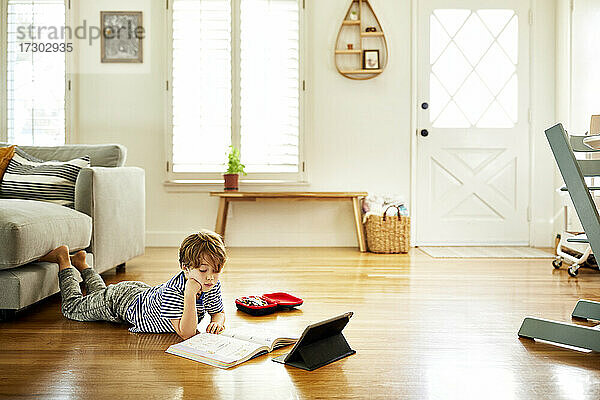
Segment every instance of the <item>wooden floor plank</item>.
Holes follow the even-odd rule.
[[[168,346],[179,341],[175,335],[130,334],[124,325],[100,322],[88,323],[70,321],[61,316],[59,296],[51,297],[22,312],[14,322],[0,323],[0,397],[57,398],[137,398],[280,399],[343,398],[484,399],[600,398],[600,354],[579,352],[516,337],[521,321],[527,315],[567,321],[578,298],[600,301],[600,273],[582,268],[578,278],[570,278],[565,270],[553,270],[549,260],[523,259],[434,259],[413,248],[408,255],[378,255],[347,248],[233,248],[221,278],[228,326],[247,321],[299,333],[308,324],[348,311],[356,313],[343,333],[357,354],[312,372],[286,367],[269,361],[271,357],[288,351],[281,349],[225,371],[164,353]],[[145,255],[129,262],[125,272],[117,274],[114,269],[102,275],[108,283],[138,279],[154,285],[168,280],[178,269],[176,248],[148,248]],[[235,310],[234,297],[285,290],[306,300],[299,309],[262,317],[252,317]]]

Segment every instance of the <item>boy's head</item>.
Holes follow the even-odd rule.
[[[184,239],[179,250],[179,262],[181,268],[186,267],[192,269],[198,268],[203,264],[208,264],[213,268],[215,272],[219,273],[223,267],[227,258],[225,246],[220,235],[214,232],[207,230],[201,230],[200,232],[190,235]]]

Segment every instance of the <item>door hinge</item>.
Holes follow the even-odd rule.
[[[168,173],[169,171],[169,161],[167,161],[166,164],[166,169]]]
[[[302,82],[302,87],[303,91],[306,91],[306,82],[304,79]]]
[[[169,82],[167,79],[166,84],[166,89],[168,92],[169,88]]]
[[[305,163],[303,160],[302,165],[302,172],[305,172]]]
[[[529,25],[533,25],[534,19],[533,9],[532,11],[530,8],[529,13]]]
[[[169,7],[169,0],[166,0],[166,8],[168,11]]]
[[[305,0],[303,0],[302,3],[302,8],[305,9]]]
[[[570,10],[573,11],[574,7],[574,0],[570,0]]]
[[[71,8],[71,0],[68,0],[68,5],[67,6],[70,11]]]
[[[68,83],[68,91],[71,91],[72,86],[71,85],[71,80],[69,80]]]

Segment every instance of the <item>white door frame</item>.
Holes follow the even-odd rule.
[[[410,132],[411,164],[410,185],[411,190],[410,199],[411,234],[410,245],[413,247],[420,245],[416,240],[416,225],[420,222],[414,218],[417,216],[416,209],[418,208],[416,187],[417,183],[417,157],[418,151],[417,147],[418,123],[418,106],[419,102],[417,89],[419,72],[418,67],[418,40],[417,36],[418,30],[418,24],[419,0],[411,0],[411,103]],[[530,31],[529,38],[529,47],[528,51],[529,57],[529,103],[528,107],[529,111],[528,119],[529,155],[529,180],[528,199],[529,244],[530,246],[534,244],[534,224],[532,221],[532,199],[533,187],[532,183],[535,182],[534,171],[534,141],[532,135],[532,129],[533,121],[532,114],[533,92],[534,50],[533,43],[535,39],[533,27],[534,15],[534,5],[537,6],[536,0],[529,0],[529,27]]]

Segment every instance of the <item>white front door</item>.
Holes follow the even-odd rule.
[[[530,155],[529,124],[529,2],[513,0],[418,0],[417,72],[417,139],[415,229],[417,245],[529,244],[529,224],[528,220]]]

